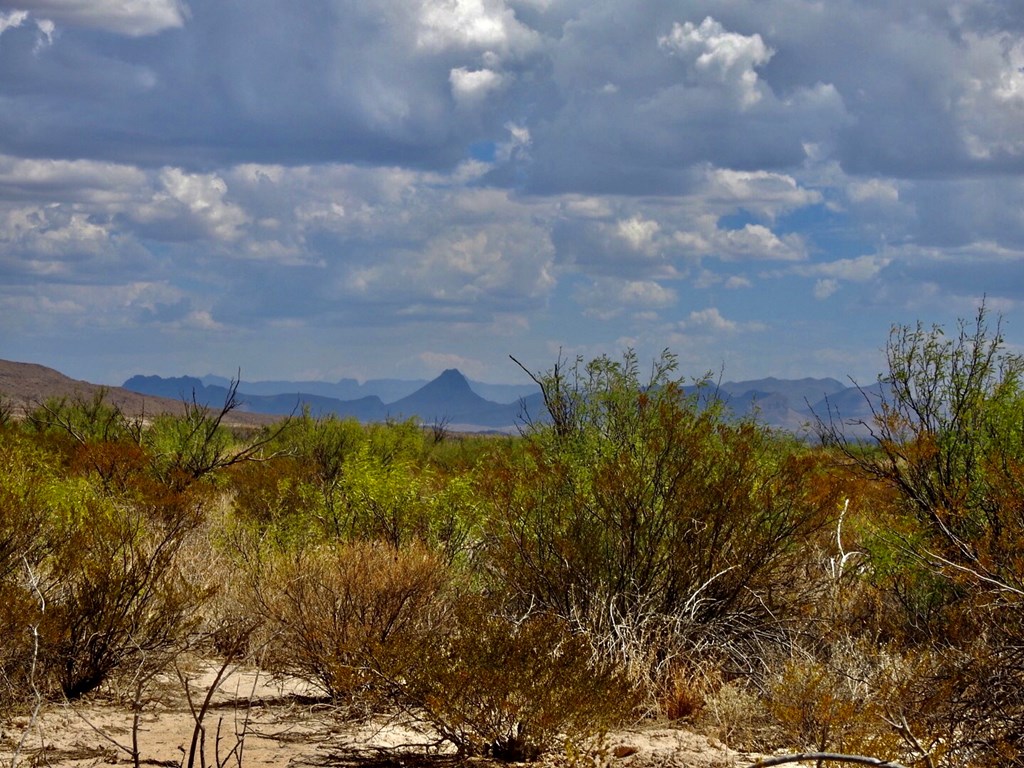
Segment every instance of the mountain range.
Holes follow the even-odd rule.
[[[449,369],[431,381],[380,379],[360,383],[348,379],[337,383],[298,381],[239,382],[238,393],[243,405],[232,417],[235,424],[263,424],[306,407],[313,416],[335,415],[367,422],[416,417],[426,424],[441,423],[454,430],[513,432],[528,422],[545,419],[542,396],[535,385],[498,385],[469,381],[459,370]],[[55,370],[36,364],[0,360],[0,396],[21,412],[51,397],[94,397],[100,390],[132,416],[182,412],[183,400],[218,407],[225,401],[231,381],[216,376],[194,377],[131,376],[122,387],[106,387],[69,378]],[[755,414],[764,424],[807,436],[816,417],[870,421],[872,404],[877,407],[881,390],[878,384],[860,388],[830,378],[790,380],[769,378],[717,384],[718,395],[739,415]],[[864,429],[847,429],[849,435],[864,435]],[[338,394],[356,394],[351,398],[333,397]]]
[[[335,415],[368,422],[415,417],[427,424],[441,423],[460,431],[513,431],[528,421],[544,418],[543,398],[535,385],[492,385],[469,381],[459,370],[449,369],[431,381],[410,381],[391,379],[372,380],[360,384],[354,380],[343,380],[337,383],[300,381],[238,382],[238,393],[246,412],[286,415],[307,407],[312,416]],[[768,378],[717,384],[718,394],[737,415],[755,414],[759,420],[772,427],[806,435],[816,416],[828,417],[830,410],[844,419],[870,419],[871,409],[867,398],[878,396],[878,384],[860,389],[830,378],[789,380]],[[140,375],[129,378],[122,387],[137,393],[179,400],[195,398],[203,404],[216,405],[223,402],[231,382],[219,376],[166,378]],[[504,403],[484,395],[510,398]],[[347,399],[336,394],[357,395]]]

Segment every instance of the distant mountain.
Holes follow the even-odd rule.
[[[24,413],[51,398],[79,398],[91,400],[102,392],[107,402],[117,406],[129,417],[148,417],[163,414],[181,415],[184,411],[183,399],[176,394],[169,396],[158,395],[154,392],[142,393],[122,387],[109,387],[72,379],[53,369],[37,364],[0,360],[0,394],[13,402],[16,411]],[[252,426],[270,423],[273,419],[261,414],[248,414],[235,412],[227,419],[229,424]]]
[[[238,394],[243,411],[285,415],[307,408],[313,416],[333,415],[354,418],[364,422],[382,421],[388,418],[418,418],[425,423],[443,423],[455,428],[471,430],[511,429],[522,423],[520,403],[502,404],[487,400],[473,391],[468,381],[459,371],[451,369],[411,393],[388,404],[375,395],[346,400],[302,392],[287,394],[260,395],[248,392],[244,383],[239,385]],[[192,377],[133,376],[124,383],[125,388],[136,392],[181,400],[194,398],[201,404],[213,407],[223,403],[228,393],[227,386],[211,383]],[[539,403],[535,403],[532,412],[540,413]]]
[[[361,384],[346,379],[333,384],[325,382],[242,382],[238,388],[244,411],[286,415],[304,407],[314,416],[333,414],[366,422],[415,417],[427,424],[440,423],[466,431],[498,430],[511,431],[531,421],[544,421],[547,417],[538,387],[490,385],[492,391],[508,395],[516,391],[522,394],[512,402],[501,403],[480,395],[475,385],[456,369],[449,369],[433,380],[391,400],[367,392],[371,382]],[[733,413],[739,416],[752,415],[767,425],[811,438],[817,417],[828,420],[830,413],[845,422],[870,421],[872,402],[877,406],[880,389],[877,384],[860,391],[831,378],[790,380],[767,378],[721,383],[714,389]],[[214,407],[223,402],[229,381],[214,376],[165,378],[153,376],[135,376],[125,382],[125,389],[180,400],[195,396],[197,401]],[[386,391],[404,391],[411,382],[381,379],[376,381]],[[339,398],[322,394],[331,391],[363,393],[357,398]],[[285,386],[305,386],[314,391],[273,392]],[[851,428],[848,432],[860,434],[865,430]]]
[[[374,395],[384,402],[391,402],[411,394],[426,384],[428,380],[371,379],[361,384],[355,379],[342,379],[337,382],[272,380],[266,381],[240,381],[239,389],[250,395],[270,396],[301,393],[341,400],[355,400]],[[230,384],[230,379],[210,374],[202,378],[202,384],[226,387]]]
[[[822,379],[806,378],[795,380],[782,380],[772,377],[761,379],[737,382],[726,382],[719,387],[731,396],[744,396],[750,393],[779,394],[784,395],[792,407],[798,409],[805,407],[806,403],[814,404],[826,397],[838,393],[848,387],[835,379],[828,378]]]
[[[373,379],[360,383],[355,379],[347,378],[337,382],[272,380],[262,381],[240,381],[240,390],[251,395],[310,394],[342,400],[353,400],[376,395],[384,402],[394,402],[412,394],[429,382],[425,380]],[[521,399],[535,393],[537,388],[535,384],[496,384],[467,380],[472,391],[487,400],[503,404],[516,403]],[[220,376],[209,374],[201,378],[202,384],[226,387],[230,384],[230,379]]]
[[[317,417],[329,414],[354,418],[364,421],[380,421],[388,417],[388,410],[379,397],[372,396],[346,401],[305,393],[269,395],[257,395],[243,391],[240,386],[238,393],[242,412],[284,415],[300,412],[303,407],[308,407],[312,415]],[[135,392],[180,400],[190,400],[194,397],[199,404],[216,407],[223,403],[228,395],[228,387],[215,384],[206,384],[194,377],[178,377],[140,376],[136,375],[125,381],[124,388]]]
[[[519,404],[502,404],[487,400],[474,392],[465,376],[456,369],[449,369],[414,393],[389,405],[392,414],[398,416],[416,416],[428,423],[445,423],[457,427],[471,426],[497,428],[506,428],[521,423],[521,408]]]

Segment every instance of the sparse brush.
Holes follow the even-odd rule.
[[[263,563],[265,570],[256,575],[252,585],[255,602],[267,622],[268,637],[267,662],[274,671],[291,674],[311,682],[339,701],[352,701],[375,681],[377,671],[398,675],[389,665],[401,663],[402,652],[411,648],[433,627],[440,627],[446,608],[440,597],[451,579],[443,562],[419,545],[399,551],[380,544],[358,542],[349,544],[337,543],[274,556]]]
[[[624,671],[614,662],[596,654],[585,636],[571,632],[565,621],[551,615],[535,614],[515,621],[494,611],[483,599],[468,597],[453,608],[452,621],[440,634],[423,637],[413,664],[403,672],[403,677],[390,680],[397,698],[418,713],[464,755],[485,754],[507,761],[533,760],[563,741],[573,744],[578,753],[593,747],[602,732],[635,720],[640,699]]]

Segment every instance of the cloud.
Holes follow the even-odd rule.
[[[588,316],[603,320],[610,320],[629,310],[658,310],[674,305],[677,300],[677,292],[653,280],[623,280],[602,277],[594,280],[587,286],[578,288],[574,293],[574,298],[577,303],[585,307]],[[654,313],[647,320],[653,320],[658,316]]]
[[[744,171],[721,168],[709,168],[706,172],[706,189],[701,191],[709,199],[722,202],[734,208],[742,208],[769,218],[774,218],[781,214],[823,202],[823,197],[819,191],[803,188],[791,175],[762,171]]]
[[[303,359],[303,347],[354,350],[360,370],[428,365],[415,355],[425,349],[481,361],[494,360],[496,338],[610,351],[617,341],[635,338],[656,349],[674,339],[694,355],[724,356],[706,333],[755,329],[758,317],[813,317],[854,355],[854,332],[876,347],[892,322],[924,309],[943,319],[975,294],[1019,308],[1024,234],[1024,12],[1009,4],[784,0],[738,0],[727,3],[513,0],[369,0],[359,3],[249,3],[37,0],[0,4],[0,295],[8,312],[0,328],[56,328],[45,313],[70,313],[107,299],[96,328],[124,330],[134,322],[180,342],[180,360],[203,327],[218,328],[263,365],[269,338],[282,365],[333,370],[342,366]],[[763,350],[733,332],[734,360],[820,363],[798,351]],[[28,351],[71,348],[55,333],[11,337]],[[74,337],[81,350],[123,347],[99,331]],[[134,283],[152,287],[133,304],[114,297]],[[429,342],[441,334],[468,346],[453,351]],[[664,325],[678,311],[689,333]],[[844,328],[830,326],[840,306]]]
[[[462,67],[451,69],[450,78],[453,97],[461,104],[476,104],[485,98],[487,94],[500,88],[504,79],[502,75],[489,69],[472,70]]]
[[[791,273],[807,277],[814,276],[819,276],[855,282],[867,282],[875,278],[895,260],[891,255],[867,254],[858,257],[808,264],[796,265],[790,269]]]
[[[820,279],[815,282],[813,293],[814,297],[819,300],[823,300],[833,295],[839,289],[839,284],[837,280],[829,278],[827,279]]]
[[[131,36],[142,36],[155,34],[163,31],[183,27],[189,15],[188,7],[180,0],[17,0],[13,5],[21,10],[64,24],[102,29],[108,31]],[[8,0],[0,0],[0,8],[8,5]]]
[[[725,279],[724,287],[731,290],[743,289],[752,287],[752,283],[747,277],[735,275]]]
[[[16,28],[22,25],[28,19],[28,12],[23,10],[12,10],[5,13],[0,11],[0,35],[2,35],[6,30]]]
[[[766,64],[774,53],[763,41],[759,33],[748,36],[727,31],[720,22],[708,16],[698,25],[688,22],[674,24],[670,33],[659,38],[658,44],[675,55],[688,61],[692,72],[700,82],[710,82],[727,87],[735,92],[742,108],[746,109],[760,101],[763,95],[755,68]]]
[[[712,216],[705,216],[696,222],[697,229],[674,232],[673,238],[678,247],[699,256],[713,256],[724,261],[747,261],[754,260],[777,261],[798,261],[806,259],[808,255],[806,244],[800,234],[792,233],[780,236],[762,224],[747,224],[737,229],[720,229]]]
[[[709,332],[732,334],[742,332],[759,332],[765,330],[764,324],[759,322],[742,322],[725,318],[717,307],[709,307],[702,310],[695,310],[690,312],[686,319],[678,323],[678,328],[684,330],[711,331]]]
[[[655,245],[655,238],[659,231],[659,226],[656,221],[643,219],[639,216],[634,216],[628,219],[621,220],[616,223],[615,231],[620,240],[626,243],[631,250],[647,253],[653,252]]]
[[[420,8],[417,45],[428,50],[440,50],[464,48],[517,53],[533,47],[537,43],[535,33],[517,21],[513,9],[506,8],[501,0],[424,0]]]
[[[846,192],[849,199],[854,203],[877,202],[886,204],[898,202],[900,198],[898,185],[894,181],[874,178],[865,180],[854,180],[849,183]]]

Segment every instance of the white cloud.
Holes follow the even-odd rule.
[[[750,108],[762,99],[762,90],[755,68],[767,63],[775,53],[764,42],[759,34],[749,36],[727,31],[721,23],[709,16],[698,26],[691,22],[675,23],[670,33],[658,39],[659,45],[674,54],[692,60],[692,70],[700,79],[723,85],[736,91],[742,108]]]
[[[674,305],[678,299],[675,291],[653,280],[627,280],[605,277],[600,277],[593,280],[590,285],[577,289],[574,295],[576,301],[587,308],[586,315],[606,320],[619,316],[626,310],[657,310]]]
[[[606,218],[612,215],[612,208],[608,200],[602,197],[568,195],[561,204],[562,209],[570,216],[588,219],[595,219]]]
[[[1024,41],[1000,31],[996,34],[984,35],[970,33],[965,36],[967,55],[964,67],[966,71],[960,94],[955,105],[962,135],[968,153],[977,160],[988,161],[1007,155],[1024,156]]]
[[[501,0],[424,0],[420,9],[417,42],[419,47],[434,51],[463,48],[505,52],[518,52],[528,50],[537,44],[536,34],[518,21],[513,10],[506,8]]]
[[[35,15],[40,15],[64,24],[97,28],[131,36],[141,36],[155,34],[164,30],[182,27],[189,15],[188,8],[182,0],[17,0],[17,6]]]
[[[530,130],[525,125],[509,122],[504,126],[509,135],[507,140],[498,144],[496,148],[496,159],[501,162],[507,162],[515,160],[524,160],[529,158],[530,149],[533,140]]]
[[[759,322],[742,322],[728,319],[722,315],[718,307],[709,307],[702,310],[695,310],[689,313],[686,319],[678,323],[678,327],[683,330],[703,330],[730,334],[747,331],[758,332],[765,330],[764,324]]]
[[[886,203],[897,203],[900,198],[898,185],[895,181],[875,178],[862,181],[851,181],[847,186],[846,193],[849,199],[855,203],[875,202]]]
[[[189,174],[177,168],[165,168],[160,175],[160,179],[169,197],[183,206],[196,221],[200,222],[210,235],[219,240],[234,240],[240,235],[240,228],[249,222],[249,218],[239,206],[226,202],[224,198],[228,190],[227,185],[221,177],[215,174]]]
[[[655,247],[655,240],[660,228],[656,221],[645,219],[638,215],[636,215],[628,219],[618,221],[616,225],[616,235],[633,250],[650,254]]]
[[[752,283],[748,278],[741,276],[734,276],[727,278],[724,284],[725,288],[732,290],[749,288],[752,287]]]
[[[802,188],[792,176],[768,171],[740,171],[728,169],[712,168],[706,172],[707,188],[701,192],[712,200],[720,201],[772,218],[780,214],[822,202],[823,198],[820,191]]]
[[[828,278],[830,279],[820,279],[816,281],[813,291],[814,297],[819,300],[823,300],[833,295],[839,289],[839,284],[837,280]]]
[[[26,159],[0,155],[0,190],[23,199],[35,199],[53,201],[56,196],[65,201],[88,202],[110,205],[120,202],[125,203],[135,200],[139,190],[148,185],[146,173],[130,165],[89,160]]]
[[[8,210],[0,218],[0,245],[7,246],[3,250],[28,256],[21,264],[35,274],[72,274],[73,262],[88,256],[102,255],[110,246],[110,232],[109,227],[92,220],[84,213],[77,213],[55,206],[13,208]]]
[[[713,255],[724,261],[755,260],[786,261],[799,261],[807,258],[807,247],[802,237],[795,233],[778,236],[767,227],[759,224],[748,224],[739,229],[719,229],[711,217],[703,217],[698,223],[698,231],[677,231],[672,237],[679,247],[698,256]]]
[[[878,276],[892,261],[891,257],[874,254],[870,254],[852,258],[814,264],[796,266],[791,270],[796,274],[804,276],[819,276],[856,282],[866,282]]]
[[[0,12],[0,36],[7,30],[19,27],[28,19],[28,12],[23,10],[13,10],[7,13]]]
[[[470,70],[463,67],[451,69],[449,77],[453,96],[458,103],[471,105],[479,103],[491,92],[500,88],[504,81],[504,77],[500,74],[489,69]]]

